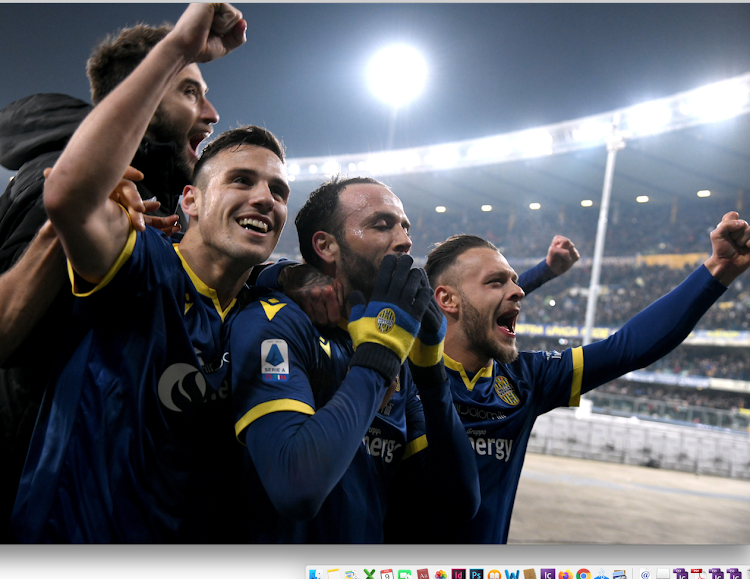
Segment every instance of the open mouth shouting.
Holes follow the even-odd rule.
[[[198,153],[198,149],[201,143],[211,135],[212,131],[208,130],[209,131],[201,131],[190,135],[188,141],[189,150],[191,155],[197,159],[199,157]]]
[[[516,336],[515,329],[516,320],[519,313],[519,309],[513,309],[496,318],[496,323],[500,333],[513,338]]]

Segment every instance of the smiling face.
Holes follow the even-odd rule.
[[[198,157],[197,148],[214,131],[210,125],[218,122],[220,116],[205,96],[208,89],[197,65],[191,64],[183,69],[173,81],[161,101],[149,125],[146,136],[160,142],[175,142],[177,146],[177,165],[190,177]]]
[[[412,244],[409,236],[410,224],[404,212],[402,202],[384,186],[367,183],[359,183],[345,187],[339,196],[340,206],[339,211],[343,224],[337,239],[339,250],[336,266],[337,275],[344,283],[347,292],[353,289],[361,291],[368,300],[383,257],[389,254],[401,255],[409,252]]]
[[[452,337],[460,342],[463,348],[484,361],[494,359],[502,363],[510,363],[518,357],[518,351],[516,343],[515,324],[520,308],[520,301],[524,296],[523,290],[515,283],[519,277],[500,253],[488,248],[473,248],[462,253],[442,277],[447,280],[446,291],[450,292],[456,307],[455,316],[457,320]]]
[[[276,154],[263,147],[243,144],[238,147],[230,147],[219,152],[202,166],[196,178],[196,185],[185,188],[187,193],[183,208],[190,217],[189,233],[197,230],[208,257],[218,263],[228,263],[228,267],[234,269],[246,269],[267,259],[275,247],[286,221],[289,190],[284,164]]]

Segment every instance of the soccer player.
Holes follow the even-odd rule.
[[[196,4],[189,6],[172,31],[154,47],[133,73],[98,105],[76,131],[48,177],[43,200],[68,257],[74,289],[78,297],[70,330],[60,338],[65,350],[57,361],[33,437],[11,522],[12,538],[24,542],[198,542],[230,540],[232,514],[226,503],[232,496],[234,439],[228,400],[226,334],[238,308],[238,296],[252,266],[265,260],[274,248],[285,222],[288,187],[281,146],[275,137],[260,127],[239,128],[223,134],[205,150],[195,169],[194,184],[184,188],[182,206],[191,223],[179,246],[152,228],[137,233],[122,208],[110,197],[112,191],[132,191],[134,184],[120,177],[137,178],[139,173],[128,166],[156,110],[175,80],[197,75],[196,63],[217,59],[245,42],[246,23],[239,11],[226,4]]]
[[[230,344],[232,367],[232,398],[237,438],[247,446],[247,476],[252,512],[247,518],[247,540],[263,542],[360,543],[382,542],[388,490],[397,471],[406,464],[414,474],[402,491],[442,499],[441,510],[454,520],[469,520],[479,501],[476,467],[471,446],[452,405],[442,359],[443,320],[422,269],[411,269],[409,223],[399,199],[383,184],[370,178],[333,179],[313,191],[295,219],[304,261],[335,279],[349,299],[348,323],[318,331],[304,312],[284,294],[274,291],[243,309],[234,322]]]
[[[428,537],[411,535],[406,540],[472,543],[506,543],[513,504],[530,433],[537,416],[559,406],[578,406],[581,394],[631,371],[649,365],[681,343],[708,308],[721,296],[731,282],[750,266],[750,226],[734,212],[726,214],[711,235],[713,254],[679,286],[633,318],[609,339],[561,352],[518,352],[514,327],[524,293],[516,283],[517,275],[492,243],[477,237],[465,235],[451,237],[430,253],[425,267],[439,305],[448,322],[444,356],[455,406],[473,445],[480,475],[482,501],[478,514],[466,525],[447,520]]]

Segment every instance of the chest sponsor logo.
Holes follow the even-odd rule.
[[[262,341],[260,357],[261,371],[263,380],[276,381],[285,381],[289,379],[289,364],[288,345],[284,340],[278,339],[270,339]]]
[[[465,422],[489,420],[500,420],[506,418],[506,415],[498,410],[489,410],[484,408],[458,403],[454,403],[456,411],[462,421]]]
[[[477,454],[483,456],[494,456],[498,460],[508,462],[513,444],[513,439],[507,439],[493,438],[482,436],[478,436],[474,433],[481,432],[475,430],[469,429],[467,433],[472,446]]]
[[[393,461],[396,451],[403,446],[394,440],[388,439],[381,436],[382,433],[380,429],[371,426],[363,440],[366,449],[369,454],[374,457],[382,457],[385,463],[390,463]]]
[[[379,312],[376,320],[377,324],[378,331],[385,334],[391,331],[395,324],[396,316],[394,311],[389,308],[385,308]]]
[[[510,384],[505,376],[497,376],[494,382],[494,391],[502,401],[511,406],[515,406],[519,404],[520,401],[513,388]]]

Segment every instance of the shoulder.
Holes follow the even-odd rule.
[[[319,333],[315,328],[306,314],[290,299],[284,294],[280,292],[263,288],[252,288],[249,292],[252,296],[245,299],[241,309],[237,314],[232,326],[232,343],[236,343],[274,338],[289,340],[303,344],[310,342],[313,338],[317,340]]]

